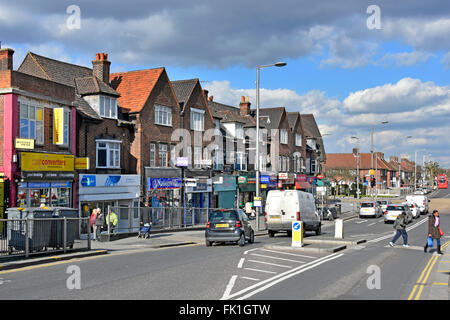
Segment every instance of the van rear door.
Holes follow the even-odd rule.
[[[267,222],[270,223],[281,224],[282,197],[280,192],[269,192],[269,194],[266,202]]]
[[[297,220],[297,212],[299,212],[299,203],[298,192],[296,191],[285,191],[282,203],[283,208],[282,209],[282,221],[283,225],[285,225],[290,226],[292,222],[293,221]]]

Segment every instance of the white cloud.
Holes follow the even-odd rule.
[[[430,58],[436,56],[430,53],[419,51],[415,51],[411,52],[391,53],[386,54],[376,63],[378,64],[388,66],[394,64],[398,66],[411,66],[428,61]]]

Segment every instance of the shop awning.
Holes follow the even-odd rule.
[[[311,184],[309,182],[303,181],[298,181],[294,183],[296,184],[295,185],[296,189],[309,189],[311,188]]]

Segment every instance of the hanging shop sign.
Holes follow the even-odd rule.
[[[75,169],[78,170],[89,170],[89,159],[88,157],[84,157],[82,158],[75,158]]]
[[[64,144],[64,108],[54,108],[53,111],[53,130],[54,142],[56,145],[60,145]]]

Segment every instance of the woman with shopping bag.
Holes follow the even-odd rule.
[[[442,255],[440,239],[442,235],[443,237],[443,232],[440,227],[440,219],[438,210],[433,210],[433,214],[429,215],[428,228],[428,240],[424,248],[424,252],[427,252],[428,247],[432,247],[433,246],[433,242],[434,238],[436,240],[437,248],[437,253]]]

